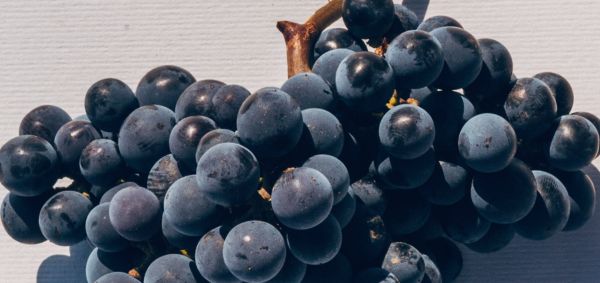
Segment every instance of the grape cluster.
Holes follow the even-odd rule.
[[[389,0],[344,0],[341,13],[346,27],[325,30],[314,44],[313,72],[295,74],[279,87],[266,87],[251,93],[243,87],[214,80],[197,80],[187,71],[177,66],[161,66],[146,73],[134,93],[125,83],[109,77],[91,85],[85,97],[85,114],[74,119],[57,106],[46,105],[33,109],[23,118],[18,135],[0,149],[0,182],[11,192],[2,200],[1,222],[12,239],[29,245],[48,241],[58,245],[72,245],[85,240],[95,246],[86,263],[87,282],[308,282],[451,282],[461,273],[462,258],[456,242],[482,254],[497,251],[508,245],[515,234],[538,241],[583,226],[594,212],[595,187],[582,169],[598,156],[600,119],[590,113],[571,113],[574,93],[566,79],[556,73],[541,73],[529,78],[515,78],[510,52],[500,43],[491,39],[477,39],[452,18],[440,15],[421,22],[412,11]],[[69,187],[54,186],[59,178],[73,179]],[[377,51],[369,52],[364,40]]]

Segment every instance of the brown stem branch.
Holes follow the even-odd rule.
[[[298,73],[310,71],[310,58],[313,45],[322,31],[341,17],[342,0],[330,0],[328,3],[316,11],[304,24],[300,24],[288,21],[279,21],[276,26],[283,34],[287,49],[288,78]]]

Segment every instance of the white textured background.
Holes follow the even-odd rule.
[[[212,78],[243,85],[252,90],[265,86],[279,86],[286,78],[285,52],[280,34],[274,27],[276,21],[283,19],[302,21],[326,0],[193,0],[179,1],[99,0],[77,1],[22,1],[0,0],[0,144],[17,134],[20,120],[27,111],[41,104],[56,104],[75,116],[83,113],[83,98],[88,87],[97,80],[107,77],[116,77],[126,82],[134,89],[145,72],[158,65],[171,64],[182,66],[193,73],[198,80]],[[560,73],[569,79],[574,89],[576,98],[574,110],[600,113],[600,1],[596,0],[460,0],[404,0],[421,11],[428,4],[427,16],[446,14],[454,17],[476,36],[494,38],[506,45],[512,54],[517,76],[530,76],[541,71],[552,71]],[[504,251],[489,255],[478,255],[465,250],[463,272],[458,282],[600,282],[600,213],[583,230],[559,235],[550,240],[537,242],[517,238]],[[58,283],[85,282],[84,268],[87,249],[84,243],[71,249],[47,244],[28,246],[15,243],[0,228],[0,283],[21,282],[49,282]],[[589,170],[596,184],[600,186],[600,173]]]

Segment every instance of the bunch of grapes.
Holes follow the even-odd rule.
[[[21,121],[19,136],[8,141],[0,150],[0,181],[10,192],[2,202],[1,221],[9,236],[22,243],[33,244],[49,241],[66,247],[85,240],[95,246],[86,263],[87,282],[295,282],[451,282],[462,269],[462,258],[456,242],[482,254],[497,251],[509,244],[515,234],[534,240],[546,239],[559,232],[574,230],[584,225],[594,212],[595,190],[590,178],[580,170],[598,156],[600,120],[591,113],[571,113],[574,93],[566,79],[555,73],[541,73],[529,78],[515,78],[510,52],[494,39],[477,39],[452,18],[438,15],[421,22],[412,11],[389,0],[344,0],[340,10],[347,29],[335,28],[323,31],[313,45],[312,71],[294,75],[279,88],[267,87],[251,93],[243,87],[214,80],[197,81],[187,70],[174,66],[161,66],[145,74],[134,93],[123,81],[111,78],[94,83],[85,95],[85,115],[73,118],[59,107],[46,105],[33,109]],[[54,185],[61,177],[73,180],[67,188]],[[367,44],[377,49],[368,52]]]

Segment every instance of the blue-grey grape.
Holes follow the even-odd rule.
[[[160,105],[168,108],[174,110],[177,102],[183,91],[191,84],[195,82],[195,78],[188,71],[176,66],[166,65],[157,67],[149,71],[140,81],[136,90],[136,96],[141,106],[148,105]]]
[[[504,104],[504,108],[508,122],[510,122],[519,138],[527,140],[535,138],[546,131],[550,126],[557,113],[557,105],[550,89],[543,81],[533,78],[520,78],[510,91]]]
[[[317,60],[324,54],[332,50],[341,49],[348,49],[354,51],[367,51],[367,47],[361,39],[355,37],[347,30],[343,28],[331,28],[323,31],[319,36],[317,40],[314,45],[314,59]]]
[[[139,102],[131,89],[123,82],[117,79],[109,78],[98,81],[93,84],[87,91],[85,99],[85,108],[87,116],[93,125],[104,131],[113,132],[118,131],[126,117],[134,110],[139,107]]]
[[[111,224],[109,217],[109,207],[110,203],[103,203],[93,208],[88,215],[85,224],[85,230],[88,240],[96,247],[101,250],[108,252],[117,252],[122,250],[129,246],[128,241],[118,234]]]
[[[392,0],[344,0],[342,6],[342,16],[344,23],[350,32],[350,33],[359,38],[376,38],[384,35],[391,26],[394,20],[394,4]]]
[[[437,39],[440,43],[443,51],[445,64],[443,70],[438,78],[433,84],[435,87],[447,90],[452,90],[466,87],[472,83],[476,79],[480,72],[482,67],[482,63],[481,50],[475,37],[463,29],[458,27],[444,26],[435,29],[431,31],[431,35]]]
[[[562,76],[558,74],[550,72],[543,72],[535,75],[532,77],[543,81],[550,89],[552,94],[555,99],[557,107],[557,116],[569,114],[573,106],[574,101],[574,97],[572,88],[569,82]]]
[[[333,259],[338,253],[342,244],[342,231],[338,222],[333,216],[328,216],[323,222],[312,228],[304,230],[296,230],[290,229],[287,233],[287,244],[292,255],[287,256],[293,256],[302,262],[311,265],[316,265],[323,264]]]
[[[329,182],[333,191],[334,200],[334,204],[339,203],[346,195],[350,185],[349,174],[347,169],[343,163],[333,156],[324,154],[318,154],[320,155],[315,155],[306,160],[302,166],[315,169],[323,174]]]
[[[68,246],[73,245],[85,239],[86,235],[85,225],[86,219],[93,207],[92,202],[80,193],[72,191],[63,191],[52,196],[41,208],[39,216],[39,226],[42,233],[46,239],[55,244],[63,246]]]
[[[226,85],[223,82],[215,80],[203,80],[194,83],[187,87],[178,100],[174,111],[178,121],[190,116],[203,115],[201,116],[214,117],[214,108],[213,99],[220,88]]]
[[[61,127],[72,120],[68,113],[58,106],[50,105],[43,105],[33,109],[25,115],[21,121],[19,128],[19,135],[32,135],[40,137],[52,144],[54,144],[54,139],[56,134]]]
[[[224,242],[228,231],[225,227],[219,226],[207,232],[199,241],[195,250],[195,258],[196,266],[203,277],[211,282],[236,283],[242,282],[234,276],[229,270],[225,264],[223,254]]]
[[[207,133],[200,139],[195,155],[196,163],[207,150],[218,144],[227,142],[234,143],[238,143],[239,145],[239,140],[237,136],[233,131],[225,129],[216,129]]]
[[[405,159],[413,159],[423,155],[429,150],[433,144],[435,137],[435,127],[434,122],[430,115],[423,109],[417,106],[410,104],[403,104],[390,109],[383,117],[379,125],[379,138],[382,146],[389,154],[395,157]]]
[[[210,118],[203,116],[190,116],[179,121],[174,127],[170,134],[169,143],[170,152],[177,161],[182,163],[186,167],[191,169],[196,167],[196,163],[195,154],[201,139],[206,133],[217,128],[217,124]]]
[[[291,77],[281,86],[281,90],[289,94],[297,102],[301,109],[316,108],[327,109],[331,109],[334,101],[333,91],[330,85],[320,76],[311,72],[306,72],[302,73],[299,73]]]
[[[116,193],[110,202],[109,209],[109,216],[110,222],[119,235],[128,240],[137,242],[148,240],[160,229],[161,209],[158,198],[150,191],[144,188],[131,186],[123,189]]]
[[[167,254],[155,259],[148,267],[143,278],[145,283],[201,283],[206,282],[199,273],[191,259],[183,255],[177,254]]]
[[[117,143],[111,140],[105,139],[97,139],[89,143],[82,151],[79,161],[79,169],[84,178],[91,184],[102,186],[107,186],[115,183],[122,174],[125,168],[125,164],[119,152]]]

